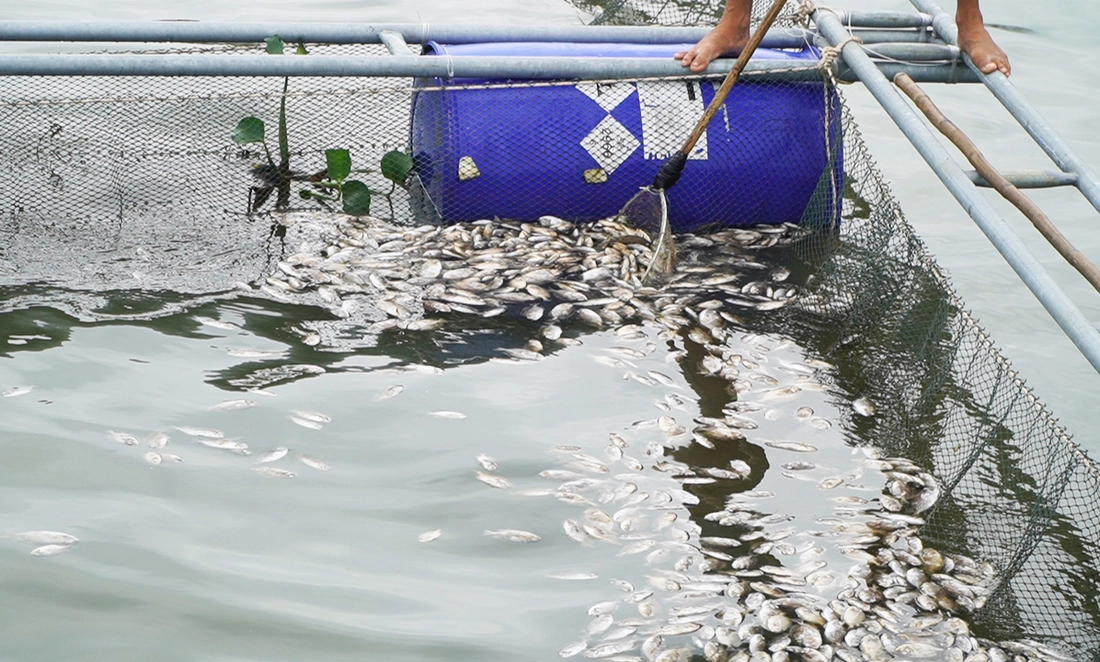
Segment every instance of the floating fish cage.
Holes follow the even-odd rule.
[[[206,27],[201,24],[154,24],[97,33],[70,29],[96,41],[193,41],[194,46],[112,55],[0,57],[0,227],[10,239],[0,248],[0,276],[9,281],[66,283],[76,288],[125,290],[140,287],[181,292],[212,292],[275,274],[279,253],[273,249],[289,212],[340,212],[339,187],[318,185],[334,176],[330,150],[345,150],[350,160],[340,181],[361,181],[370,192],[369,215],[402,225],[487,219],[533,221],[547,214],[585,222],[612,215],[680,143],[712,94],[716,75],[689,76],[665,55],[705,34],[703,29],[634,30],[615,23],[706,21],[698,3],[637,2],[575,3],[605,27],[564,38],[553,30],[501,30],[501,34],[424,26],[315,26],[276,33],[271,26]],[[996,578],[966,617],[978,635],[995,642],[1036,641],[1082,660],[1100,657],[1100,510],[1100,473],[1009,366],[963,304],[907,222],[865,147],[836,83],[853,76],[849,68],[819,59],[820,38],[793,10],[765,43],[774,53],[754,61],[670,198],[678,229],[796,222],[804,233],[786,249],[797,294],[782,308],[755,313],[757,328],[784,335],[835,365],[835,393],[871,393],[876,415],[845,420],[849,444],[910,460],[938,481],[940,494],[918,530],[925,543],[990,564]],[[881,38],[878,51],[922,60],[910,70],[917,80],[976,81],[923,19],[882,18],[856,30],[868,42]],[[42,27],[0,23],[0,39],[47,39]],[[412,169],[389,170],[383,160],[394,151],[411,157]],[[235,134],[245,117],[262,121],[263,136]],[[262,40],[279,34],[287,53],[265,56]],[[551,55],[560,49],[608,56],[576,59]],[[547,46],[587,41],[613,46]],[[880,69],[905,68],[891,56]]]

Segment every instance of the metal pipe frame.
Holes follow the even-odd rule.
[[[1072,150],[1005,76],[999,72],[983,75],[968,57],[963,59],[970,69],[976,73],[982,81],[1044,151],[1052,161],[1064,171],[1077,175],[1076,186],[1095,208],[1100,212],[1100,179],[1092,169],[1077,157]],[[932,0],[911,0],[913,5],[933,18],[933,26],[937,34],[947,43],[957,44],[958,31],[954,20]]]
[[[277,35],[289,42],[340,44],[380,43],[382,32],[398,33],[407,43],[424,45],[431,41],[449,44],[544,41],[590,43],[680,44],[697,41],[709,32],[707,28],[679,27],[597,26],[467,25],[387,23],[318,23],[149,21],[75,22],[53,21],[0,21],[0,41],[99,42],[134,43],[148,42],[171,43],[262,43],[265,38]],[[763,46],[773,48],[794,47],[805,42],[811,32],[803,29],[772,29],[766,36]]]
[[[699,77],[673,59],[645,58],[500,57],[482,56],[435,56],[429,57],[277,56],[45,54],[0,56],[0,76],[301,76],[398,77],[494,80],[601,80],[662,77],[675,78]],[[813,61],[754,60],[746,66],[745,75],[755,80],[794,81],[821,81],[822,73]],[[968,71],[949,65],[921,66],[885,63],[883,69],[889,76],[903,70],[920,82],[973,82],[977,78],[957,75]],[[708,76],[723,76],[732,67],[733,59],[714,61],[706,72]],[[842,80],[855,80],[854,74],[841,66],[836,75]]]
[[[976,187],[902,95],[876,67],[858,43],[849,41],[842,47],[841,56],[895,122],[955,198],[959,202],[1036,297],[1095,369],[1100,373],[1100,333],[1066,295]],[[833,44],[839,44],[850,36],[838,16],[829,10],[818,8],[813,12],[813,21],[821,33]]]

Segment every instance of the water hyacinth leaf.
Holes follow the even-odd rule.
[[[352,180],[345,183],[342,188],[343,197],[342,200],[342,206],[344,213],[351,215],[364,215],[369,213],[371,200],[371,193],[367,185],[360,181],[356,180]]]
[[[330,149],[325,151],[328,177],[333,180],[342,181],[347,178],[351,171],[352,164],[350,154],[347,149]]]
[[[409,174],[412,170],[414,165],[411,157],[407,154],[396,149],[385,154],[382,158],[380,164],[381,172],[385,178],[403,187]]]
[[[265,38],[265,50],[267,54],[281,55],[284,51],[285,43],[278,35]]]
[[[239,144],[247,144],[259,142],[263,142],[265,135],[265,126],[263,121],[253,116],[248,116],[239,121],[232,135],[233,141]]]

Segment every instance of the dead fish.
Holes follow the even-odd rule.
[[[109,437],[115,442],[130,446],[136,446],[139,442],[137,437],[131,434],[113,431],[109,429],[108,433]]]
[[[221,450],[236,452],[243,454],[248,454],[248,444],[244,442],[235,441],[228,439],[219,439],[199,438],[195,440],[202,445]]]
[[[156,466],[162,463],[163,459],[160,453],[153,451],[145,453],[144,458],[148,464]]]
[[[798,442],[780,441],[769,441],[771,440],[763,442],[768,446],[773,448],[795,452],[804,452],[802,453],[814,452],[818,450],[815,446]]]
[[[295,472],[274,467],[263,466],[254,468],[254,471],[264,476],[278,478],[286,478],[290,479],[298,477]]]
[[[52,531],[28,531],[15,534],[16,538],[25,543],[35,545],[63,545],[68,546],[79,542],[79,539],[67,533]]]
[[[491,472],[499,470],[499,464],[492,458],[484,454],[479,454],[477,457],[477,461],[480,466],[487,471]]]
[[[316,470],[323,471],[327,471],[331,468],[326,463],[316,458],[306,455],[300,455],[299,460],[305,465]]]
[[[291,410],[290,414],[298,418],[308,421],[320,424],[330,423],[332,421],[331,417],[321,413],[311,411],[299,410]]]
[[[207,428],[184,426],[176,426],[176,429],[190,436],[196,437],[217,438],[224,438],[224,433],[219,430]]]
[[[456,411],[441,410],[430,412],[430,415],[439,418],[457,420],[468,417],[464,414]]]
[[[435,530],[431,530],[420,534],[417,538],[419,542],[423,543],[427,543],[436,540],[442,536],[442,532],[439,528]]]
[[[150,448],[157,449],[163,448],[168,442],[170,438],[167,434],[158,431],[150,434],[146,439],[147,443]]]
[[[319,430],[323,429],[323,424],[310,420],[291,415],[292,416],[288,416],[289,420],[298,425],[308,429]]]
[[[590,572],[561,572],[557,573],[550,573],[545,576],[552,579],[557,579],[567,581],[584,581],[598,579],[598,575]]]
[[[403,385],[398,384],[390,387],[378,394],[375,399],[379,401],[386,400],[394,397],[401,393],[404,389]]]
[[[232,348],[226,351],[231,356],[242,358],[266,358],[284,355],[284,350],[263,350],[240,348]]]
[[[247,399],[234,399],[223,401],[211,407],[211,410],[220,411],[234,411],[241,410],[253,407],[257,404],[255,401]]]
[[[262,463],[267,463],[274,462],[286,456],[289,451],[287,447],[280,447],[263,453],[257,457],[257,462]]]
[[[62,553],[70,549],[70,545],[54,544],[49,544],[38,547],[31,551],[32,555],[41,557],[52,556]]]
[[[511,483],[506,479],[500,476],[490,474],[480,471],[476,471],[475,473],[478,480],[492,487],[499,489],[507,489],[512,487]]]
[[[534,533],[522,530],[510,529],[501,529],[499,530],[486,530],[483,534],[505,541],[519,543],[532,543],[540,541],[541,537]]]
[[[36,387],[32,386],[18,386],[6,390],[0,393],[0,396],[5,397],[17,397],[31,392]]]
[[[865,417],[871,417],[875,415],[876,409],[874,405],[865,397],[861,397],[852,402],[852,407],[856,414]]]

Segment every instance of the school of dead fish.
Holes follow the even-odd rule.
[[[710,662],[763,662],[945,659],[960,662],[995,662],[1068,659],[1038,642],[988,642],[972,635],[965,616],[983,605],[998,574],[992,566],[925,546],[920,538],[921,516],[934,506],[941,491],[935,478],[913,462],[864,449],[866,467],[884,478],[886,486],[876,498],[837,497],[837,517],[823,521],[828,531],[799,532],[788,526],[790,515],[765,512],[766,493],[742,491],[705,519],[729,533],[705,536],[684,508],[699,503],[690,486],[746,479],[752,467],[737,459],[728,466],[693,469],[666,456],[667,447],[686,442],[709,447],[751,439],[756,412],[769,418],[804,389],[821,389],[817,374],[831,366],[813,360],[787,369],[796,379],[784,386],[760,368],[770,347],[744,332],[739,313],[780,309],[806,293],[786,281],[789,272],[758,259],[757,250],[796,240],[803,231],[792,224],[678,237],[682,265],[660,286],[641,280],[652,256],[648,234],[609,219],[585,226],[546,216],[536,223],[482,222],[412,228],[348,217],[318,225],[319,237],[282,262],[260,287],[274,298],[313,297],[340,318],[366,319],[370,333],[431,331],[443,327],[452,315],[518,316],[538,325],[538,335],[523,349],[508,352],[512,361],[539,360],[548,347],[578,343],[567,330],[612,328],[624,342],[596,360],[645,385],[672,388],[675,380],[660,371],[634,371],[632,361],[657,349],[648,339],[691,341],[704,350],[693,371],[724,379],[739,398],[717,418],[696,417],[686,426],[672,415],[690,409],[691,400],[672,390],[657,402],[666,415],[610,434],[610,443],[598,457],[572,445],[553,448],[560,461],[540,474],[556,487],[525,491],[577,505],[578,515],[563,522],[561,534],[583,545],[613,545],[618,556],[635,556],[648,568],[645,586],[614,579],[619,597],[592,605],[582,637],[560,650],[560,656],[635,662],[686,662],[700,653]],[[143,458],[152,465],[184,460],[168,451],[169,435],[108,431],[114,442],[149,447]],[[177,426],[191,443],[245,456],[252,454],[248,443],[213,429]],[[60,532],[29,531],[16,535],[41,557],[67,551],[78,539]],[[292,454],[280,446],[255,456],[253,470],[271,477],[294,478],[295,471],[273,465]],[[513,490],[496,460],[480,454],[473,477],[495,490]],[[811,458],[816,447],[797,441],[757,440],[786,456]],[[824,544],[833,544],[857,564],[843,574],[826,567]],[[543,535],[518,529],[496,529],[484,535],[512,543],[538,543]],[[298,425],[319,431],[332,419],[318,412],[292,411],[287,418]],[[811,461],[792,459],[782,465],[784,477],[806,480],[817,466]],[[820,429],[832,424],[808,407],[792,407],[796,419]],[[213,405],[215,411],[235,411],[256,406],[251,399],[236,399]],[[856,416],[875,416],[875,405],[864,396],[851,403]],[[820,490],[833,490],[846,480],[836,476],[816,480]],[[595,580],[595,573],[573,572],[552,575],[565,580]],[[446,539],[442,528],[419,534],[422,544]],[[298,455],[302,464],[322,471],[329,467],[314,457]],[[379,402],[398,395],[403,387],[398,384],[374,396]],[[441,410],[428,413],[443,419],[464,419],[462,412]],[[302,341],[311,347],[322,343],[319,334],[304,331]],[[29,386],[3,393],[8,398],[28,392]],[[678,350],[669,357],[682,362],[689,354]],[[309,224],[308,216],[287,220]]]

